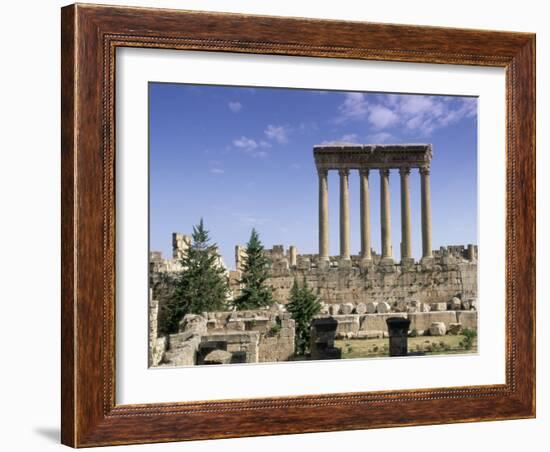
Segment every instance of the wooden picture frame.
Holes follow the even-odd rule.
[[[189,440],[494,420],[535,417],[535,38],[534,34],[229,14],[75,4],[62,8],[62,368],[62,443],[75,447]],[[506,195],[506,251],[506,384],[498,385],[248,399],[118,406],[115,402],[115,126],[114,122],[115,50],[119,47],[138,47],[208,51],[502,67],[506,69]]]

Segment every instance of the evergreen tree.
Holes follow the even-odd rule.
[[[203,312],[219,311],[226,308],[226,302],[229,290],[225,269],[219,265],[219,255],[215,244],[210,243],[209,233],[205,228],[202,218],[197,226],[193,226],[192,242],[180,261],[182,269],[175,281],[174,294],[167,307],[167,329],[171,332],[177,332],[179,323],[185,314],[199,314]]]
[[[289,302],[287,305],[287,310],[295,321],[295,341],[296,355],[305,354],[309,347],[310,337],[310,329],[312,320],[315,315],[319,313],[321,306],[319,299],[308,286],[305,277],[301,288],[295,278],[290,294]]]
[[[243,286],[241,294],[233,302],[234,306],[239,310],[254,309],[269,306],[274,302],[271,288],[264,284],[268,277],[268,262],[264,253],[264,249],[257,232],[253,227],[251,234],[246,250],[246,256],[244,260],[244,266],[240,283]]]

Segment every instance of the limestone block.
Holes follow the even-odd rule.
[[[384,314],[384,313],[388,313],[391,311],[391,307],[389,303],[385,302],[379,302],[377,306],[377,313]]]
[[[366,314],[361,316],[360,331],[374,332],[387,331],[387,326],[386,319],[393,317],[401,317],[406,318],[408,314],[400,313],[386,313],[384,314]]]
[[[430,326],[433,322],[442,322],[447,326],[451,323],[457,323],[457,314],[453,311],[445,311],[441,312],[415,313],[408,314],[408,318],[411,320],[410,331],[414,329],[418,331],[424,330],[428,330]]]
[[[446,333],[446,327],[444,323],[442,322],[432,322],[429,329],[430,331],[430,335],[433,336],[444,336]]]
[[[200,315],[192,314],[186,314],[179,324],[179,332],[194,332],[198,334],[205,334],[207,330],[207,323],[206,318]]]
[[[461,322],[463,329],[470,329],[477,330],[477,311],[470,310],[472,311],[460,311],[456,313],[457,317],[457,322]]]
[[[421,303],[419,310],[419,312],[421,312],[426,313],[431,311],[431,306],[427,303]]]
[[[331,304],[330,307],[329,311],[331,315],[338,315],[340,309],[340,305],[338,304]]]
[[[226,327],[228,330],[237,331],[244,331],[245,329],[245,322],[242,320],[231,320],[227,322]]]
[[[355,308],[355,311],[353,311],[357,314],[365,314],[367,311],[366,305],[363,303],[358,303]]]
[[[330,308],[328,304],[324,303],[322,303],[321,306],[321,308],[319,312],[321,314],[329,314],[330,312]]]
[[[457,335],[461,332],[462,328],[462,324],[460,323],[450,323],[448,326],[448,333],[452,335]]]
[[[460,310],[462,305],[462,303],[460,299],[456,297],[453,297],[449,302],[447,306],[448,309],[451,310]]]
[[[441,302],[437,302],[439,303],[432,303],[431,306],[431,311],[446,311],[447,309],[447,303]]]
[[[347,315],[352,313],[354,309],[354,305],[351,303],[345,303],[340,306],[340,314],[345,315]]]
[[[337,315],[331,317],[337,321],[337,326],[336,333],[347,333],[351,332],[356,333],[359,329],[360,324],[358,315]]]
[[[376,302],[368,302],[366,305],[366,312],[369,314],[373,314],[377,312],[377,307],[378,303]]]

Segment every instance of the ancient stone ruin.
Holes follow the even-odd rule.
[[[477,245],[451,245],[432,250],[430,191],[430,164],[432,157],[431,144],[409,145],[331,145],[314,147],[313,155],[319,178],[319,249],[317,254],[300,254],[296,246],[276,245],[265,251],[269,267],[268,284],[278,305],[268,310],[204,313],[198,316],[182,318],[179,333],[159,338],[154,326],[150,327],[150,365],[178,365],[253,362],[268,362],[288,360],[294,352],[294,324],[285,308],[295,279],[304,280],[318,295],[323,305],[322,311],[312,326],[311,359],[323,359],[339,356],[333,341],[339,339],[388,337],[386,321],[389,317],[402,317],[410,320],[409,331],[439,335],[458,331],[462,328],[477,330]],[[161,277],[181,271],[179,260],[191,242],[191,237],[174,232],[172,259],[164,259],[160,253],[152,252],[150,258],[150,278],[154,301],[150,302],[151,322],[157,322],[156,313],[166,293]],[[329,256],[328,187],[328,173],[336,169],[340,176],[340,252],[338,256]],[[417,169],[420,175],[422,238],[422,257],[416,261],[412,254],[410,195],[410,173]],[[400,172],[401,214],[401,259],[396,261],[393,255],[391,235],[389,173],[392,169]],[[360,218],[361,248],[356,256],[350,251],[349,171],[358,171],[360,180]],[[380,254],[372,249],[371,240],[369,178],[374,170],[380,176],[381,246]],[[235,269],[226,269],[232,298],[237,297],[241,290],[239,283],[246,254],[245,246],[237,245],[235,249]]]

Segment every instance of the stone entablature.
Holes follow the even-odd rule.
[[[317,145],[313,148],[315,163],[318,170],[334,170],[345,169],[349,170],[374,169],[425,168],[429,168],[432,156],[432,148],[430,144],[405,144],[399,145],[393,144],[385,145],[363,144],[355,145]]]

